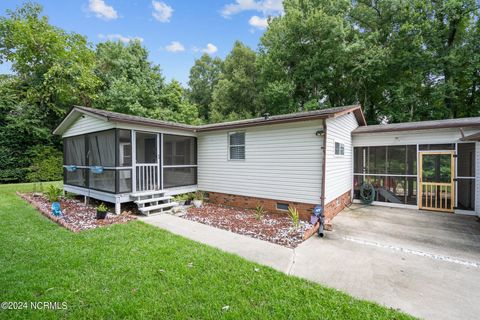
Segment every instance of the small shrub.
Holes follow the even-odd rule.
[[[300,224],[299,213],[296,207],[289,207],[288,210],[288,214],[291,219],[295,229],[297,229],[298,228]]]
[[[255,207],[254,212],[254,217],[256,220],[260,220],[263,219],[263,218],[266,213],[266,212],[263,207],[259,204]]]
[[[97,211],[104,212],[106,212],[108,209],[106,205],[102,202],[99,206],[96,207]]]
[[[62,189],[57,187],[53,185],[49,185],[49,186],[45,194],[49,202],[58,202],[61,195],[63,191]]]
[[[194,196],[194,199],[197,200],[203,201],[205,197],[205,193],[201,191],[197,191]]]
[[[30,152],[32,157],[32,165],[28,168],[27,180],[31,182],[54,181],[61,180],[63,175],[63,157],[62,152],[52,147],[48,146],[37,146],[34,150]]]
[[[187,201],[190,199],[190,195],[188,194],[179,194],[174,197],[174,201],[178,202],[182,202]]]

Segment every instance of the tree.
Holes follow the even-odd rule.
[[[14,11],[7,10],[7,17],[0,17],[0,62],[7,61],[12,62],[12,70],[17,74],[23,89],[23,97],[29,105],[34,105],[48,116],[50,129],[57,123],[53,120],[64,115],[73,104],[90,105],[92,97],[96,91],[99,82],[94,73],[95,57],[87,42],[85,37],[75,33],[68,33],[49,24],[48,17],[41,16],[42,8],[39,4],[28,3]]]
[[[196,59],[194,64],[190,70],[189,82],[188,83],[189,87],[188,96],[190,101],[198,106],[200,117],[208,122],[211,106],[213,99],[213,92],[214,88],[218,82],[222,68],[222,61],[219,57],[213,58],[207,54],[203,54],[200,59]]]
[[[256,67],[256,53],[237,40],[229,55],[225,59],[223,67],[223,71],[218,82],[213,91],[212,110],[210,120],[216,122],[226,120],[243,119],[261,114],[262,110],[259,95],[258,71]]]
[[[268,110],[274,113],[288,109],[293,110],[336,106],[359,102],[363,105],[368,123],[407,121],[477,115],[480,109],[477,97],[479,89],[479,9],[474,0],[455,0],[427,1],[421,0],[403,1],[389,0],[385,1],[347,0],[333,2],[326,0],[285,0],[285,15],[270,20],[269,27],[261,39],[259,62],[262,81],[262,96]]]
[[[187,99],[185,90],[178,81],[172,80],[169,84],[165,86],[161,92],[159,107],[152,110],[149,114],[150,117],[158,119],[188,124],[195,124],[197,125],[202,123],[202,121],[199,117],[197,106],[193,104]]]
[[[97,98],[94,103],[95,107],[112,111],[141,116],[146,116],[150,111],[159,106],[161,94],[161,92],[165,85],[164,80],[159,66],[151,63],[148,59],[148,51],[143,47],[139,41],[135,40],[127,43],[109,41],[97,44],[96,54],[97,66],[96,73],[102,84]]]

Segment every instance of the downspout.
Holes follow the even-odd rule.
[[[323,133],[324,131],[323,140],[323,151],[322,172],[322,181],[321,200],[321,205],[325,214],[325,194],[326,168],[326,164],[327,144],[327,130],[326,119],[324,119],[323,122]]]

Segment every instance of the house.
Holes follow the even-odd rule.
[[[480,158],[480,118],[471,118],[371,126],[367,126],[360,105],[342,107],[198,126],[185,125],[84,107],[73,107],[53,133],[61,135],[64,142],[64,187],[66,191],[114,203],[118,214],[122,203],[134,201],[144,213],[171,208],[176,203],[170,202],[173,195],[200,190],[207,192],[210,201],[233,206],[254,207],[260,203],[268,211],[286,212],[289,206],[295,206],[306,219],[315,205],[320,204],[324,207],[326,216],[332,218],[354,199],[360,199],[360,184],[365,181],[371,183],[376,190],[373,204],[406,207],[469,214],[480,212],[480,197],[477,175]]]

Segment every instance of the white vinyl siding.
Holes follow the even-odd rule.
[[[310,121],[252,127],[242,129],[245,133],[245,147],[246,157],[244,161],[228,161],[228,142],[227,135],[229,131],[225,130],[201,133],[198,138],[198,186],[200,190],[287,201],[318,204],[321,200],[322,164],[322,152],[323,137],[314,134],[323,127],[321,120]]]
[[[332,119],[327,119],[327,123],[326,136],[327,134],[326,159],[325,204],[326,204],[348,191],[352,190],[352,184],[353,178],[352,174],[353,170],[353,151],[351,133],[358,125],[357,121],[353,113],[349,113]],[[343,144],[343,154],[339,155],[336,154],[335,143]]]
[[[114,124],[88,115],[82,115],[65,131],[62,137],[66,137],[79,135],[93,132],[106,130],[109,129],[114,128]]]

